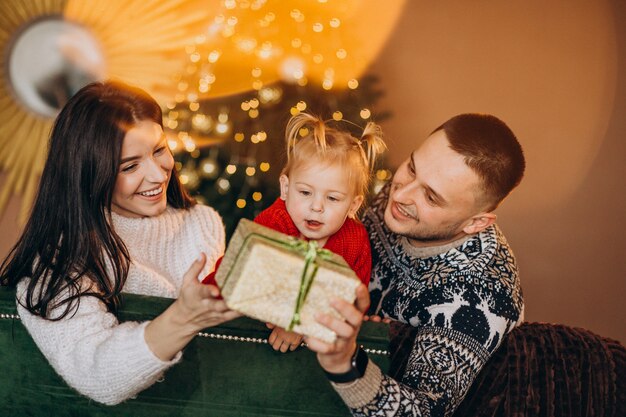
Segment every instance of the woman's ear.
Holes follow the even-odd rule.
[[[280,197],[282,200],[286,200],[288,192],[289,183],[289,179],[286,174],[282,174],[279,179],[280,185]]]
[[[351,218],[355,218],[358,211],[364,200],[364,196],[360,195],[355,197],[351,203],[350,207],[348,211],[348,217]]]
[[[486,213],[481,213],[471,218],[469,224],[463,228],[463,232],[469,235],[472,235],[480,232],[484,230],[490,226],[495,223],[497,216],[496,214],[490,212]]]

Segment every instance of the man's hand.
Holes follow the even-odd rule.
[[[315,338],[309,337],[305,337],[305,341],[310,349],[317,353],[318,360],[323,369],[332,373],[343,373],[349,371],[351,367],[351,358],[357,348],[356,339],[362,323],[364,313],[368,307],[370,302],[368,290],[364,285],[360,285],[356,290],[356,298],[355,305],[350,304],[345,301],[340,299],[336,299],[331,302],[331,306],[344,318],[340,319],[324,314],[316,316],[318,322],[336,333],[337,337],[334,343],[330,344]]]

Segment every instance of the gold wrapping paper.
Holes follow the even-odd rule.
[[[301,283],[301,277],[305,262],[304,255],[288,244],[296,239],[243,218],[238,224],[216,275],[216,281],[229,308],[253,318],[287,328],[291,322],[296,305]],[[331,343],[335,340],[336,334],[313,319],[316,313],[325,313],[338,317],[338,313],[328,304],[333,297],[341,298],[351,303],[354,302],[356,289],[361,282],[342,257],[333,253],[328,260],[317,258],[318,269],[305,302],[300,312],[301,323],[294,326],[293,331]]]

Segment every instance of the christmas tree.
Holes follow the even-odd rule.
[[[381,122],[390,116],[386,111],[372,111],[382,94],[375,76],[369,75],[350,82],[345,90],[333,90],[310,84],[303,85],[280,82],[245,93],[192,103],[184,102],[169,107],[164,114],[164,123],[168,130],[170,148],[174,151],[181,180],[191,194],[199,201],[215,208],[222,215],[229,237],[240,218],[253,218],[262,210],[271,204],[279,194],[278,179],[286,158],[285,152],[284,131],[287,122],[291,116],[303,111],[336,121],[340,128],[348,130],[356,137],[360,137],[364,126],[369,121]],[[374,189],[390,177],[390,172],[382,167],[381,162],[375,173]]]

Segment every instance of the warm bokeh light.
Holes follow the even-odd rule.
[[[257,91],[259,96],[241,105],[251,120],[261,120],[263,115],[259,104],[280,100],[280,92],[271,87],[278,80],[303,86],[313,83],[328,90],[345,88],[360,76],[378,53],[394,26],[405,0],[389,0],[380,8],[377,0],[311,1],[290,2],[277,0],[254,1],[214,0],[95,0],[87,2],[80,0],[55,1],[33,0],[25,2],[2,3],[0,46],[11,45],[22,30],[30,24],[46,18],[65,20],[84,27],[93,38],[99,57],[90,73],[97,74],[97,79],[116,79],[145,89],[168,109],[185,109],[191,113],[176,117],[171,114],[164,119],[164,127],[170,131],[195,129],[201,134],[167,141],[171,151],[183,150],[196,155],[197,148],[228,138],[233,125],[229,118],[215,122],[202,112],[202,100],[248,91]],[[15,104],[13,98],[3,84],[0,93],[5,123],[0,129],[2,143],[9,141],[11,148],[0,162],[0,170],[9,172],[0,196],[0,214],[12,193],[24,193],[22,221],[27,214],[45,158],[45,143],[51,120],[33,116]],[[306,109],[306,104],[300,102],[290,111],[295,114]],[[80,65],[90,65],[83,58]]]
[[[205,52],[192,42],[201,41],[206,27],[206,22],[214,17],[216,13],[224,9],[220,1],[194,0],[153,0],[135,1],[119,0],[97,1],[67,0],[62,14],[66,19],[82,24],[90,30],[101,45],[106,64],[106,77],[119,79],[128,83],[140,86],[164,101],[173,97],[176,91],[184,93],[191,87],[185,79],[173,80],[174,75],[186,73],[187,63],[197,63],[207,56]]]
[[[240,2],[204,0],[202,12],[207,18],[204,32],[191,38],[186,51],[186,62],[197,65],[197,72],[190,74],[181,69],[172,74],[180,81],[187,81],[185,91],[193,90],[201,97],[215,97],[253,89],[258,90],[278,80],[305,85],[309,82],[315,82],[327,89],[347,87],[348,81],[357,79],[377,54],[394,25],[405,0],[390,0],[381,8],[377,0],[347,0],[340,2],[321,2],[317,1],[295,2],[272,0],[261,2]],[[210,88],[198,82],[205,76],[211,76],[215,81]],[[256,118],[259,114],[251,113],[250,118]]]

